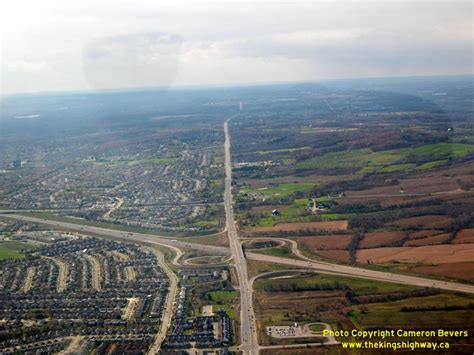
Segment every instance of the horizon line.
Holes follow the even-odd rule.
[[[464,74],[426,74],[383,76],[342,78],[307,80],[283,81],[257,82],[231,83],[205,84],[199,84],[160,86],[146,86],[124,87],[97,89],[77,89],[55,90],[50,90],[18,92],[7,93],[7,94],[0,93],[0,99],[17,96],[31,96],[54,95],[83,94],[113,93],[126,92],[155,91],[176,91],[197,90],[216,89],[220,88],[225,89],[252,87],[275,86],[282,85],[307,84],[330,82],[347,81],[375,80],[392,79],[408,79],[438,77],[436,78],[474,77],[474,73],[466,73]]]

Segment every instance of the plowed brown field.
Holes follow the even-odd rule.
[[[357,262],[366,264],[368,260],[374,263],[386,263],[390,262],[411,263],[434,263],[439,264],[443,263],[466,262],[472,262],[474,253],[474,244],[458,244],[456,245],[439,245],[415,247],[391,247],[367,249],[362,249],[357,251]]]
[[[380,232],[366,233],[363,238],[359,243],[358,248],[364,249],[369,248],[373,248],[391,244],[404,238],[406,232],[396,231],[391,232]]]
[[[474,260],[473,262],[451,263],[429,266],[423,266],[415,267],[412,271],[419,273],[423,273],[447,277],[462,279],[472,281],[474,282]]]
[[[453,241],[453,244],[473,243],[474,243],[474,228],[469,228],[471,229],[464,229],[459,232],[458,233]],[[473,258],[474,260],[474,255]]]
[[[423,238],[431,236],[438,234],[440,234],[440,231],[436,230],[420,230],[422,231],[410,232],[409,235],[409,239],[416,239]]]
[[[410,240],[405,243],[404,246],[420,246],[437,245],[442,244],[448,240],[450,236],[450,233],[444,233],[442,234],[441,234],[425,238],[413,240]]]
[[[288,231],[311,230],[326,230],[330,231],[343,230],[347,230],[348,221],[344,221],[339,221],[310,222],[284,223],[271,227],[254,227],[247,230],[246,232],[250,233],[255,232],[255,233],[268,232]]]
[[[344,262],[348,262],[350,257],[349,251],[345,250],[318,250],[317,254],[323,257],[330,259],[332,259]]]
[[[392,223],[394,225],[404,227],[411,227],[420,226],[424,228],[442,229],[447,227],[451,221],[449,217],[442,215],[427,215],[423,216],[413,217],[399,219]]]
[[[352,235],[330,235],[326,236],[312,236],[298,237],[297,241],[300,241],[312,251],[314,252],[317,250],[329,250],[333,249],[342,250],[347,248],[352,238]]]

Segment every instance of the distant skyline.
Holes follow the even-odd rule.
[[[473,6],[471,1],[348,0],[322,1],[182,1],[123,0],[119,1],[18,0],[0,6],[0,66],[0,94],[30,92],[132,88],[231,85],[370,77],[473,74]]]

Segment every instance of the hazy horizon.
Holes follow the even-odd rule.
[[[468,73],[464,74],[448,74],[426,75],[394,76],[355,77],[351,78],[340,78],[330,79],[312,80],[261,82],[226,83],[216,84],[205,84],[164,86],[150,86],[122,87],[102,89],[89,89],[51,90],[23,92],[4,93],[0,93],[0,98],[6,98],[10,96],[35,95],[51,95],[74,94],[84,94],[124,92],[157,91],[176,91],[218,89],[231,89],[273,86],[297,85],[306,84],[319,84],[344,82],[387,81],[406,80],[437,78],[449,79],[470,77],[474,77],[474,73]]]

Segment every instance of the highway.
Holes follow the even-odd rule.
[[[314,270],[321,273],[326,273],[374,280],[423,287],[431,287],[446,290],[474,294],[474,286],[465,284],[437,280],[399,274],[371,270],[343,265],[312,261],[308,259],[302,260],[286,258],[247,252],[246,255],[248,259],[256,260],[266,262],[288,265],[294,267],[301,267]]]
[[[474,286],[458,283],[441,281],[432,279],[371,270],[309,259],[300,252],[295,241],[284,238],[277,239],[290,242],[291,249],[294,254],[304,260],[300,260],[247,252],[247,258],[269,262],[300,267],[312,268],[322,273],[338,274],[403,284],[427,287],[433,287],[453,291],[468,293],[474,293]],[[168,237],[138,233],[134,233],[89,226],[14,214],[0,214],[1,217],[47,225],[52,227],[66,230],[93,234],[123,241],[168,247],[175,250],[186,248],[207,252],[213,255],[231,255],[230,249],[223,247],[192,243],[174,240]],[[243,255],[238,239],[235,223],[229,223],[229,219],[233,222],[232,198],[231,191],[225,193],[225,200],[231,199],[226,204],[226,222],[232,230],[229,230],[229,238],[231,245],[232,255],[236,261],[234,253]],[[177,259],[173,263],[178,264]],[[246,266],[244,271],[246,275]]]
[[[230,255],[229,249],[225,247],[214,246],[202,244],[190,243],[173,239],[170,237],[132,232],[128,232],[124,231],[91,226],[59,221],[45,219],[15,214],[0,214],[1,217],[46,225],[56,228],[83,233],[89,233],[101,236],[105,236],[110,238],[133,243],[134,242],[146,244],[166,246],[181,248],[190,248],[210,253],[213,255]]]
[[[249,281],[246,261],[243,254],[234,219],[232,190],[232,167],[230,149],[231,145],[228,127],[229,118],[224,124],[225,141],[224,145],[225,155],[225,180],[224,203],[226,218],[226,228],[228,233],[230,248],[179,241],[168,237],[103,228],[20,215],[13,213],[0,213],[1,217],[47,225],[53,228],[92,234],[118,240],[166,247],[173,249],[176,253],[173,264],[180,265],[179,260],[183,254],[181,250],[186,248],[203,251],[212,255],[231,255],[235,266],[239,283],[241,307],[241,341],[240,350],[245,354],[258,354],[259,349],[268,349],[272,347],[259,347],[258,343],[255,313],[253,308],[252,291],[252,284],[255,278]],[[293,259],[249,252],[245,253],[248,259],[310,269],[320,273],[368,279],[422,287],[431,287],[446,290],[474,294],[474,286],[459,283],[436,280],[425,278],[371,270],[344,265],[322,262],[310,259],[301,253],[295,241],[284,238],[277,239],[288,242],[294,255],[301,259]],[[163,324],[169,323],[172,312],[172,306],[173,295],[176,291],[172,285],[164,317]],[[157,336],[152,350],[156,350],[164,338],[164,333],[162,328]]]
[[[241,247],[235,223],[233,211],[233,200],[231,187],[232,179],[232,164],[230,150],[231,145],[228,124],[232,117],[224,122],[225,141],[224,145],[225,157],[225,180],[224,203],[226,219],[226,224],[231,252],[237,273],[240,292],[241,310],[240,316],[241,324],[241,343],[240,350],[245,354],[258,354],[258,346],[256,320],[253,307],[252,292],[249,282],[247,268],[247,264]]]

